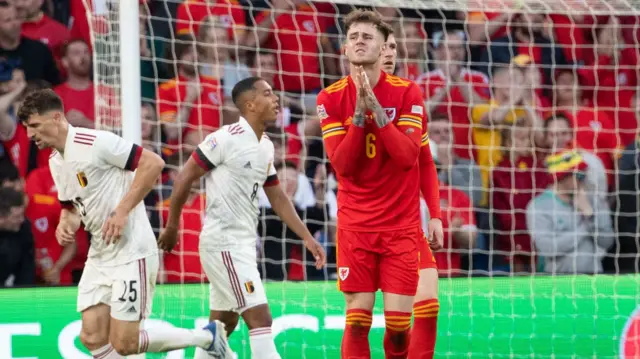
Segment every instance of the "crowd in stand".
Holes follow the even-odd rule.
[[[565,11],[491,13],[377,8],[394,27],[398,51],[396,75],[414,80],[423,89],[431,148],[438,168],[446,248],[435,254],[442,277],[494,273],[594,274],[638,272],[638,232],[640,165],[638,156],[640,16],[571,15]],[[277,175],[308,226],[334,256],[338,188],[322,146],[321,128],[315,112],[315,98],[319,90],[349,73],[341,48],[344,32],[340,17],[351,10],[350,6],[298,0],[188,0],[184,2],[140,0],[141,121],[144,147],[163,155],[168,165],[157,188],[145,200],[154,229],[162,228],[174,176],[195,147],[208,133],[239,118],[230,99],[235,82],[253,75],[267,79],[279,93],[283,109],[275,126],[266,130],[275,145]],[[51,86],[64,101],[67,118],[72,125],[93,128],[109,121],[109,108],[118,88],[94,86],[90,24],[104,27],[99,18],[87,19],[82,0],[0,0],[0,286],[77,283],[92,238],[81,229],[74,246],[59,247],[54,236],[61,208],[48,167],[49,150],[38,151],[14,116],[26,92]],[[257,230],[259,266],[265,278],[273,280],[328,279],[335,275],[335,261],[321,272],[314,269],[297,237],[276,218],[263,192],[259,197],[261,216]],[[205,205],[204,193],[196,186],[183,213],[181,239],[175,251],[164,255],[161,280],[170,283],[201,282],[205,280],[198,258],[198,241]],[[423,204],[423,224],[430,216]]]

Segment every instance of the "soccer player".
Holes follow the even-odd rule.
[[[347,306],[347,320],[342,345],[342,358],[370,358],[368,339],[376,290],[381,289],[383,293],[386,327],[384,345],[386,358],[423,357],[421,348],[415,348],[416,352],[409,353],[409,334],[414,296],[418,282],[418,245],[424,238],[420,223],[419,200],[420,167],[418,161],[420,155],[425,114],[421,91],[415,83],[382,72],[380,58],[390,30],[375,12],[355,10],[344,19],[347,36],[344,52],[350,63],[351,75],[324,89],[318,96],[317,111],[321,123],[326,151],[337,176],[340,187],[338,194],[338,288],[344,292]]]
[[[317,242],[297,215],[294,207],[280,186],[274,166],[274,146],[264,132],[266,126],[276,121],[279,108],[278,99],[267,82],[259,77],[250,77],[237,83],[232,91],[232,99],[242,115],[237,123],[226,126],[207,136],[194,152],[174,182],[167,224],[159,240],[161,249],[170,250],[176,244],[181,210],[189,194],[192,183],[205,175],[206,199],[206,216],[200,238],[200,255],[204,270],[210,282],[210,318],[220,320],[226,324],[227,333],[231,335],[241,315],[249,329],[252,359],[279,359],[271,332],[272,319],[265,292],[257,267],[256,248],[258,205],[258,188],[263,187],[273,209],[292,230],[301,238],[316,260],[316,266],[319,270],[325,263],[325,254],[321,245]]]
[[[424,359],[433,358],[437,333],[437,321],[439,309],[439,304],[437,296],[438,290],[438,273],[436,263],[432,252],[442,248],[443,238],[443,229],[440,215],[439,184],[434,161],[430,151],[427,124],[426,120],[423,124],[423,133],[421,143],[421,149],[419,157],[420,175],[420,186],[422,194],[425,199],[430,215],[428,226],[429,239],[419,241],[420,272],[418,285],[413,307],[414,322],[410,342],[409,352],[411,357]],[[389,74],[394,74],[397,57],[397,44],[391,27],[389,27],[390,33],[380,59],[383,71]]]
[[[82,314],[82,327],[79,339],[95,358],[114,359],[143,352],[162,352],[194,346],[205,349],[212,356],[224,354],[227,345],[222,322],[214,322],[199,331],[179,328],[141,329],[141,323],[150,313],[158,269],[157,245],[142,200],[155,184],[164,166],[164,161],[156,155],[109,132],[73,127],[66,121],[62,100],[53,90],[39,90],[28,95],[19,110],[18,117],[27,130],[28,137],[40,148],[54,148],[48,164],[63,207],[55,236],[61,245],[65,246],[75,241],[75,233],[83,222],[92,239],[87,261],[78,288],[77,308]]]

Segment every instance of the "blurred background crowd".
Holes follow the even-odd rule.
[[[398,57],[396,75],[414,80],[422,88],[429,121],[428,132],[440,179],[440,203],[445,231],[445,248],[435,254],[441,276],[623,273],[638,272],[639,161],[638,156],[640,16],[574,15],[562,11],[498,13],[376,8],[394,26]],[[263,192],[259,198],[261,213],[257,230],[259,267],[267,280],[321,280],[335,277],[335,230],[337,185],[322,146],[322,133],[316,113],[315,96],[324,87],[349,73],[341,48],[345,35],[341,19],[353,6],[295,0],[192,0],[184,1],[140,1],[141,114],[143,145],[163,155],[168,165],[157,188],[145,200],[154,229],[162,228],[174,177],[195,146],[210,132],[239,118],[230,99],[235,82],[255,74],[268,80],[279,93],[282,110],[276,124],[266,130],[275,145],[278,177],[311,231],[327,246],[330,262],[326,270],[314,270],[297,237],[274,215]],[[0,286],[77,283],[92,238],[81,230],[75,246],[59,247],[54,236],[60,210],[48,165],[49,151],[38,151],[14,115],[28,90],[51,87],[62,97],[70,124],[98,129],[114,115],[109,110],[118,88],[94,85],[90,23],[97,37],[109,32],[109,22],[97,17],[88,19],[82,0],[0,0]],[[196,186],[183,213],[181,240],[174,252],[163,256],[162,282],[205,282],[197,252],[205,202],[204,193]],[[423,224],[430,216],[423,204]]]

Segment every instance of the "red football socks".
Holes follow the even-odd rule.
[[[346,324],[342,341],[341,352],[342,359],[370,359],[371,356],[368,337],[372,322],[372,312],[367,310],[359,309],[349,309],[346,314]]]
[[[386,328],[383,343],[386,359],[406,359],[408,353],[410,340],[409,339],[409,332],[411,325],[411,313],[390,311],[384,311]]]
[[[413,329],[411,335],[411,342],[409,346],[409,359],[433,359],[437,333],[437,323],[439,308],[439,300],[434,298],[418,302],[414,304],[414,320]]]

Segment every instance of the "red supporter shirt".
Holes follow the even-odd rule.
[[[454,151],[456,155],[466,159],[471,159],[475,157],[473,146],[473,137],[470,116],[469,102],[463,96],[458,86],[468,86],[469,84],[473,87],[474,91],[484,98],[490,99],[488,79],[483,73],[471,70],[462,69],[461,77],[464,82],[452,88],[448,94],[443,100],[440,106],[436,107],[436,111],[447,115],[452,123],[453,127],[453,131]],[[448,79],[444,73],[440,70],[434,70],[421,75],[417,82],[423,90],[425,100],[429,99],[446,86]]]
[[[22,25],[22,35],[27,38],[39,41],[47,45],[56,60],[59,68],[63,68],[60,65],[60,59],[62,56],[62,49],[64,45],[72,36],[65,26],[51,18],[43,14],[42,15],[39,20],[32,22],[24,22]]]
[[[59,245],[55,237],[55,233],[59,220],[62,207],[57,198],[57,191],[48,166],[33,170],[27,179],[25,190],[29,198],[29,202],[25,212],[26,217],[30,220],[35,244],[36,266],[36,274],[40,279],[44,271],[52,267],[58,260],[64,248]],[[60,277],[60,284],[72,284],[71,270],[82,269],[86,260],[89,247],[87,234],[82,227],[76,234],[77,251],[75,257],[62,271]]]
[[[80,112],[89,119],[93,120],[95,116],[94,107],[94,89],[92,85],[83,90],[77,90],[67,85],[67,83],[64,83],[54,88],[54,90],[63,101],[65,112],[69,112],[71,110],[76,110]]]
[[[244,10],[239,2],[235,0],[188,0],[179,5],[176,18],[176,30],[178,34],[190,34],[188,33],[198,34],[199,27],[206,17],[211,16],[219,17],[228,29],[229,39],[233,40],[235,35],[237,40],[241,40],[239,37],[244,31],[246,24],[246,19]]]
[[[420,170],[418,160],[421,148],[422,126],[425,120],[422,94],[418,86],[410,81],[381,72],[379,80],[372,90],[392,123],[380,129],[375,125],[372,114],[367,114],[364,128],[351,125],[356,103],[356,88],[350,76],[342,79],[321,91],[317,100],[317,110],[321,123],[325,147],[338,181],[338,225],[340,229],[368,232],[396,230],[420,225],[419,182]]]
[[[264,45],[267,49],[275,50],[278,57],[278,73],[274,79],[274,87],[279,90],[295,92],[315,90],[321,88],[319,42],[326,38],[322,34],[335,22],[333,5],[320,3],[311,5],[299,5],[294,13],[286,13],[278,16],[269,36]],[[266,16],[271,16],[271,10],[265,10],[256,16],[256,23],[260,23]]]
[[[186,136],[189,132],[200,129],[207,133],[213,132],[221,126],[221,110],[222,102],[221,87],[215,78],[204,76],[200,76],[201,91],[201,96],[193,105],[187,124],[183,124],[183,131],[182,135]],[[161,122],[170,122],[175,121],[181,102],[186,95],[186,90],[188,81],[180,76],[161,85],[158,90],[157,102]],[[178,145],[177,140],[170,144],[171,145]]]
[[[206,276],[203,271],[199,257],[199,237],[202,227],[206,204],[204,195],[197,195],[187,202],[183,208],[180,224],[180,237],[178,242],[171,253],[164,253],[164,271],[167,283],[206,282]],[[161,214],[163,223],[166,223],[168,219],[169,200],[165,200],[161,205]]]
[[[461,266],[461,254],[458,248],[453,243],[452,233],[450,229],[451,223],[454,219],[458,218],[462,219],[462,227],[466,229],[476,228],[476,225],[472,202],[465,192],[442,184],[439,191],[441,218],[443,224],[444,236],[443,250],[435,252],[434,254],[440,275],[459,275]]]
[[[29,159],[31,152],[31,142],[27,135],[27,129],[22,125],[17,123],[13,138],[7,141],[3,141],[4,148],[9,155],[13,163],[17,168],[22,178],[26,178],[29,171]],[[36,168],[43,167],[43,166],[48,167],[49,156],[53,150],[49,149],[39,150],[36,156]]]

